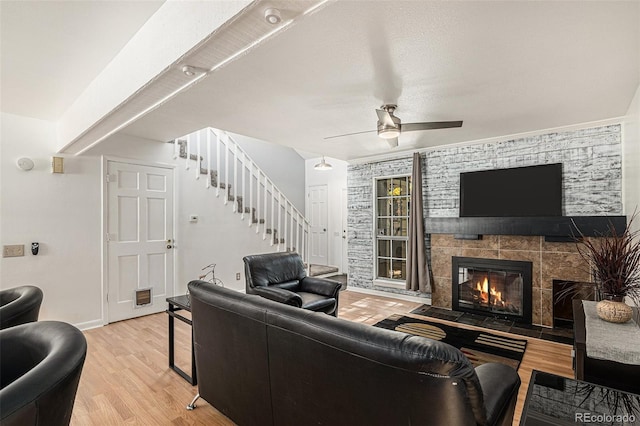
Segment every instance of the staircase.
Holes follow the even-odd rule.
[[[232,211],[238,214],[239,220],[247,221],[247,227],[264,240],[268,240],[276,251],[298,251],[306,265],[308,261],[309,222],[233,139],[228,133],[214,128],[206,128],[170,142],[174,144],[173,158],[185,158],[185,168],[189,170],[194,169],[194,180],[203,180],[206,187],[214,192],[216,197],[220,198],[225,205],[231,204]]]

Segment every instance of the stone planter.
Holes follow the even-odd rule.
[[[606,321],[614,323],[626,323],[632,318],[633,312],[632,308],[624,302],[624,297],[616,296],[607,296],[607,298],[598,302],[596,306],[597,313],[600,318]]]

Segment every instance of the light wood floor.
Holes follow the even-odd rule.
[[[199,400],[197,409],[188,412],[185,407],[197,392],[197,387],[193,387],[168,367],[167,314],[160,313],[144,317],[120,322],[85,332],[89,348],[78,391],[71,424],[75,426],[96,425],[234,425],[231,421],[203,400]],[[573,377],[570,346],[528,337],[528,345],[518,372],[522,380],[513,425],[518,424],[532,369],[541,370],[568,377]],[[395,313],[406,314],[421,304],[391,298],[375,296],[344,290],[341,294],[339,317],[362,323],[373,324]],[[176,320],[176,364],[190,372],[190,327]]]

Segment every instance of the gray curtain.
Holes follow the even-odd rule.
[[[423,210],[422,185],[422,176],[421,157],[419,153],[414,153],[413,158],[413,168],[411,182],[412,186],[410,200],[408,243],[407,252],[407,270],[406,289],[427,293],[431,291],[431,283],[430,276],[426,259],[426,251],[424,233]]]

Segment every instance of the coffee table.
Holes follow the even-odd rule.
[[[640,395],[630,393],[601,386],[578,380],[566,378],[549,373],[533,370],[521,418],[520,425],[535,426],[552,425],[556,426],[581,424],[620,425],[640,425]]]

